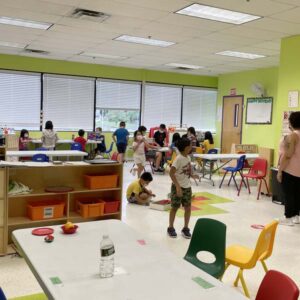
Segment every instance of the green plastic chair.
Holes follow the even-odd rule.
[[[205,218],[201,218],[197,220],[197,221],[194,229],[189,247],[184,259],[216,278],[220,278],[223,274],[225,269],[225,259],[226,237],[226,225],[219,221],[212,219]],[[201,251],[206,251],[212,253],[215,257],[215,261],[212,263],[208,263],[201,261],[197,258],[197,253]]]

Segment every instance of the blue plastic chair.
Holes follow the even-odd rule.
[[[110,159],[111,157],[111,153],[113,149],[114,142],[112,142],[109,148],[109,149],[104,152],[104,155],[107,155]]]
[[[0,300],[7,300],[7,299],[1,287],[0,288]]]
[[[49,151],[49,149],[44,147],[38,147],[40,148],[36,148],[35,151]]]
[[[238,159],[236,166],[234,167],[225,167],[222,169],[226,171],[225,172],[219,187],[220,189],[222,185],[224,180],[228,172],[231,172],[231,176],[228,183],[228,187],[230,184],[231,180],[233,180],[238,191],[239,189],[235,179],[235,178],[238,172],[239,173],[242,179],[242,181],[245,185],[246,189],[247,188],[246,181],[245,183],[244,177],[242,172],[244,165],[246,157],[247,156],[243,155]]]
[[[82,150],[82,145],[79,143],[75,142],[71,144],[71,150],[83,151]]]
[[[32,157],[32,161],[37,162],[49,162],[49,157],[47,155],[40,153],[42,154],[36,154]]]

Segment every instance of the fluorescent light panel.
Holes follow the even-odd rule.
[[[0,16],[0,24],[12,25],[16,26],[27,27],[37,29],[41,29],[46,30],[54,24],[49,23],[39,22],[28,20],[11,18],[2,16],[1,18]]]
[[[150,38],[145,38],[132,36],[126,35],[122,35],[118,37],[114,39],[114,40],[126,42],[141,44],[155,46],[163,47],[167,47],[172,45],[176,43],[173,42],[158,40]]]
[[[8,47],[19,48],[23,48],[27,45],[26,44],[22,44],[24,45],[17,43],[2,41],[0,41],[0,46]]]
[[[94,57],[110,59],[125,59],[129,57],[122,56],[110,55],[98,53],[85,52],[81,52],[83,53],[80,53],[80,55],[85,56]]]
[[[257,54],[248,53],[233,51],[224,51],[216,53],[217,55],[221,55],[235,57],[249,59],[256,59],[266,57],[265,55],[261,55]]]
[[[170,63],[166,64],[166,66],[186,68],[189,69],[201,69],[205,67],[201,66],[193,65],[178,63]]]
[[[178,14],[186,15],[206,19],[227,23],[236,24],[241,24],[249,22],[261,18],[260,16],[257,16],[239,12],[223,9],[215,7],[197,4],[193,4],[176,12]]]

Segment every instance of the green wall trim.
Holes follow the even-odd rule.
[[[94,64],[47,59],[14,55],[0,54],[0,69],[39,72],[82,76],[99,77],[103,78],[127,80],[146,81],[169,84],[174,84],[196,86],[201,87],[218,88],[218,77],[205,76],[168,72],[140,69],[129,68],[113,66]]]

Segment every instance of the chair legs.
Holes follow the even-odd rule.
[[[226,176],[228,172],[229,171],[226,171],[223,176],[223,177],[219,186],[220,189],[223,183],[224,179]]]
[[[268,271],[268,269],[265,262],[262,260],[261,259],[261,263],[263,267],[265,272],[267,273]]]
[[[246,296],[246,297],[250,298],[250,295],[245,281],[243,275],[243,269],[240,268],[236,278],[234,282],[234,286],[237,287],[240,280],[244,291],[244,293]],[[225,272],[229,266],[231,264],[226,263],[225,265],[225,269],[223,274],[220,278],[221,281]],[[262,261],[260,262],[264,265],[265,263]]]

